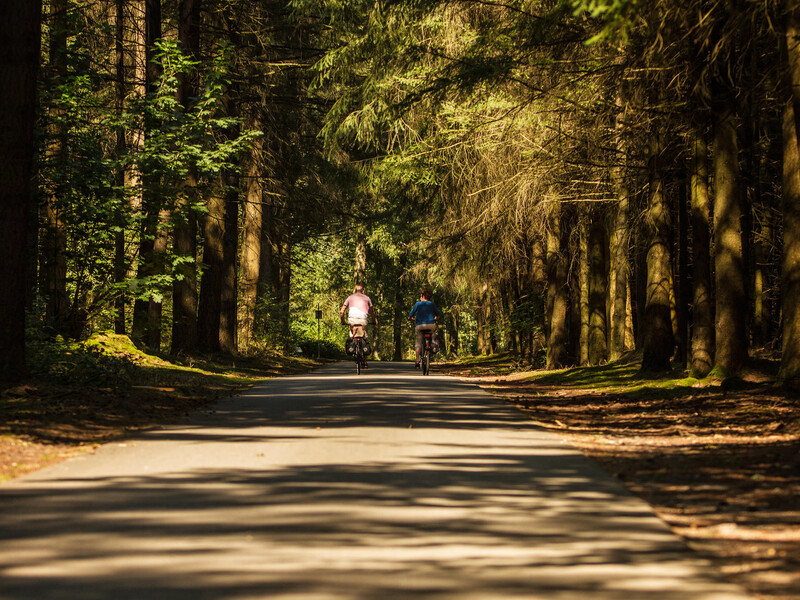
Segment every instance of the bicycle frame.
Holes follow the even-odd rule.
[[[364,325],[356,324],[349,324],[351,335],[351,337],[356,345],[356,349],[353,355],[353,359],[356,364],[357,374],[360,374],[362,369],[366,367],[366,358],[364,351],[363,341],[366,334],[366,328]]]

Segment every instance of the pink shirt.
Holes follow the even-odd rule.
[[[371,300],[366,294],[357,293],[349,296],[344,302],[343,306],[347,307],[351,310],[347,315],[359,318],[364,318],[368,316],[369,310],[372,306]]]

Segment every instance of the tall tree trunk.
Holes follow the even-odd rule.
[[[121,120],[125,105],[126,84],[128,77],[127,73],[125,37],[126,22],[125,13],[126,0],[116,0],[115,36],[116,70],[116,95],[115,99],[117,118]],[[115,284],[120,284],[124,281],[127,270],[125,256],[125,228],[120,228],[115,235],[114,280]],[[120,290],[114,300],[114,329],[116,334],[126,334],[125,320],[126,295]],[[116,133],[116,154],[121,157],[126,153],[126,131],[120,126]],[[125,173],[123,168],[117,175],[115,183],[118,189],[125,190]]]
[[[241,290],[242,308],[240,332],[241,349],[246,352],[252,347],[255,324],[261,248],[261,237],[263,206],[263,192],[261,179],[263,170],[263,140],[259,137],[253,144],[247,168],[246,189],[245,195],[241,269]],[[256,129],[260,128],[260,121],[254,118],[249,127]]]
[[[40,60],[41,2],[7,2],[0,22],[0,80],[4,83],[0,87],[0,162],[4,167],[0,170],[0,279],[4,287],[0,300],[0,381],[14,381],[26,376],[25,346],[26,250],[28,223],[28,208],[31,201],[31,183],[34,136],[37,74]]]
[[[239,179],[238,174],[232,171],[223,175],[227,181],[227,189],[225,195],[225,202],[222,268],[221,277],[221,285],[219,342],[221,351],[230,354],[237,353],[237,262],[239,231]]]
[[[365,285],[366,277],[367,258],[366,241],[366,234],[362,227],[358,226],[357,229],[355,244],[355,256],[354,279],[355,283],[359,285]]]
[[[590,365],[598,365],[607,359],[606,299],[607,295],[607,272],[605,251],[606,247],[605,227],[600,219],[596,219],[591,225],[589,233],[589,312],[588,361]]]
[[[121,118],[130,97],[143,98],[146,92],[146,77],[145,73],[146,57],[146,13],[145,0],[116,0],[116,65],[117,87],[116,109]],[[120,173],[119,185],[126,195],[130,211],[134,214],[142,210],[141,178],[135,164],[131,164]],[[116,283],[122,284],[129,275],[131,258],[126,238],[126,230],[123,228],[115,234],[115,264],[114,275]],[[139,126],[117,131],[117,152],[120,157],[126,154],[137,155],[144,147],[144,132]],[[115,299],[114,327],[117,334],[126,333],[126,315],[127,299],[125,293],[119,292]],[[124,224],[126,207],[120,208],[119,222]]]
[[[66,255],[67,241],[66,229],[61,216],[60,202],[61,190],[57,183],[52,183],[44,210],[45,222],[44,241],[40,270],[41,284],[46,300],[46,322],[60,333],[66,333],[69,308],[69,304],[66,287],[67,267]],[[49,51],[50,69],[53,77],[58,84],[67,75],[67,6],[65,0],[50,0],[50,47]],[[46,154],[51,172],[61,172],[64,159],[64,135],[63,128],[60,124],[62,109],[54,105],[50,110],[50,121]]]
[[[291,330],[290,326],[291,320],[290,302],[291,294],[291,271],[292,265],[291,260],[292,246],[288,234],[283,234],[283,238],[280,243],[279,264],[278,296],[281,312],[281,332],[283,340],[283,346],[285,351],[291,351]]]
[[[399,267],[395,279],[395,286],[393,303],[394,307],[393,332],[393,355],[392,360],[397,361],[402,360],[403,352],[403,341],[402,330],[403,326],[406,321],[406,311],[404,303],[404,298],[402,281],[407,268],[408,255],[404,253],[401,255]]]
[[[800,380],[800,146],[800,3],[796,0],[785,0],[786,15],[784,49],[787,59],[786,83],[789,88],[783,121],[783,254],[781,287],[782,295],[782,355],[779,376],[780,381]]]
[[[578,355],[579,365],[584,366],[589,364],[590,305],[590,273],[589,230],[588,215],[584,214],[580,225],[579,244],[578,299],[579,326]]]
[[[531,246],[532,259],[529,266],[530,270],[526,282],[527,292],[531,302],[535,304],[532,319],[539,319],[528,324],[528,345],[529,359],[533,364],[536,360],[540,350],[545,347],[547,342],[543,333],[546,328],[546,320],[545,301],[547,280],[546,269],[546,249],[543,238],[537,234]]]
[[[203,220],[204,243],[203,260],[204,269],[200,283],[200,290],[197,327],[199,348],[206,352],[220,352],[220,324],[221,302],[222,270],[224,249],[225,195],[224,177],[220,176],[217,187],[209,198],[206,207],[207,211]]]
[[[747,317],[747,304],[742,247],[742,215],[739,193],[738,151],[736,137],[734,102],[730,94],[728,102],[716,112],[714,127],[714,246],[716,306],[715,331],[716,344],[715,365],[724,376],[736,376],[745,365],[747,357],[747,343],[745,321]]]
[[[650,178],[647,216],[646,214],[647,239],[646,268],[647,272],[646,293],[643,335],[643,353],[642,370],[648,372],[662,372],[671,370],[670,361],[674,347],[673,332],[670,311],[670,297],[671,263],[669,243],[670,214],[665,197],[661,161],[662,148],[659,133],[655,133],[651,138],[650,161]]]
[[[277,230],[278,226],[275,203],[268,194],[261,197],[270,200],[262,203],[262,217],[261,246],[257,294],[260,301],[257,305],[255,324],[256,328],[266,334],[272,333],[272,324],[279,321],[280,316],[277,308],[279,280]]]
[[[714,342],[714,325],[711,289],[710,218],[711,208],[708,184],[708,152],[704,130],[696,126],[692,133],[691,194],[691,203],[693,275],[693,323],[691,343],[691,373],[697,377],[705,377],[713,368]]]
[[[613,281],[613,291],[610,316],[611,340],[609,351],[609,357],[611,361],[619,359],[627,349],[626,342],[626,333],[628,296],[627,292],[629,272],[628,263],[629,239],[629,205],[630,199],[626,185],[618,191],[616,212],[610,247],[612,255],[610,281]]]
[[[460,340],[459,336],[460,330],[460,321],[459,323],[460,312],[458,308],[450,306],[450,321],[452,329],[451,332],[451,346],[447,351],[457,355],[460,353]]]
[[[689,256],[689,241],[688,237],[689,227],[688,207],[689,201],[689,189],[685,182],[681,182],[678,195],[678,226],[677,263],[677,275],[674,282],[674,287],[676,299],[675,308],[676,316],[675,320],[676,340],[676,356],[682,365],[687,365],[690,344],[688,327],[689,317],[688,312],[691,300],[691,293],[688,280]]]
[[[144,173],[142,177],[142,205],[143,217],[140,231],[137,273],[138,279],[163,273],[164,267],[162,258],[166,251],[168,243],[166,230],[169,220],[169,214],[161,208],[161,200],[155,192],[158,182],[157,177],[152,174]],[[138,343],[144,342],[151,351],[160,351],[162,303],[160,297],[151,296],[147,298],[137,298],[134,303],[131,337]],[[155,60],[155,42],[161,38],[161,0],[144,0],[145,63],[144,72],[146,94],[155,91],[157,82],[161,75],[160,65]],[[150,131],[158,125],[148,120],[144,122],[144,131]],[[144,135],[140,143],[144,144]]]
[[[478,343],[478,354],[483,355],[487,355],[491,354],[491,346],[489,329],[490,327],[490,309],[489,304],[491,300],[489,293],[489,285],[485,282],[481,288],[479,304],[476,314]]]
[[[173,321],[171,350],[173,354],[195,352],[198,344],[197,321],[198,300],[197,295],[197,221],[192,207],[196,202],[198,181],[196,168],[190,167],[182,187],[181,197],[177,203],[173,238],[174,252],[183,262],[178,269],[178,277],[173,286]],[[183,50],[195,59],[199,59],[200,49],[200,0],[180,0],[178,36]],[[198,94],[197,72],[180,75],[179,80],[178,100],[185,111],[190,107],[191,99]]]
[[[753,336],[754,344],[760,347],[767,345],[772,333],[772,299],[769,291],[772,283],[770,258],[774,232],[772,212],[767,208],[761,212],[757,238],[754,242],[755,249],[753,287],[754,309]]]
[[[610,242],[611,258],[611,271],[609,279],[609,288],[611,295],[610,326],[611,330],[609,352],[609,360],[614,361],[619,359],[626,350],[627,296],[629,271],[628,267],[630,206],[630,192],[626,177],[627,149],[623,136],[625,125],[627,104],[623,94],[624,90],[620,87],[616,102],[617,106],[617,114],[615,119],[616,143],[618,159],[613,172],[616,200],[616,208]]]
[[[551,370],[561,368],[567,364],[567,263],[563,245],[564,235],[562,224],[562,209],[560,203],[555,201],[551,203],[548,221],[546,258],[547,276],[547,298],[546,302],[547,320],[547,351],[546,368]]]

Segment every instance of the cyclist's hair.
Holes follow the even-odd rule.
[[[363,293],[364,289],[364,286],[360,284],[356,284],[354,288],[354,293]]]
[[[422,289],[421,291],[421,295],[424,299],[430,301],[432,297],[432,296],[431,292],[427,289]]]

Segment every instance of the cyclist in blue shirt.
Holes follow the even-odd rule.
[[[416,357],[415,368],[420,368],[420,357],[423,344],[423,331],[435,331],[436,327],[436,323],[442,315],[435,303],[431,301],[431,293],[428,289],[423,289],[419,300],[410,311],[409,320],[415,320],[416,325],[415,330],[416,337],[415,342],[415,349]]]

